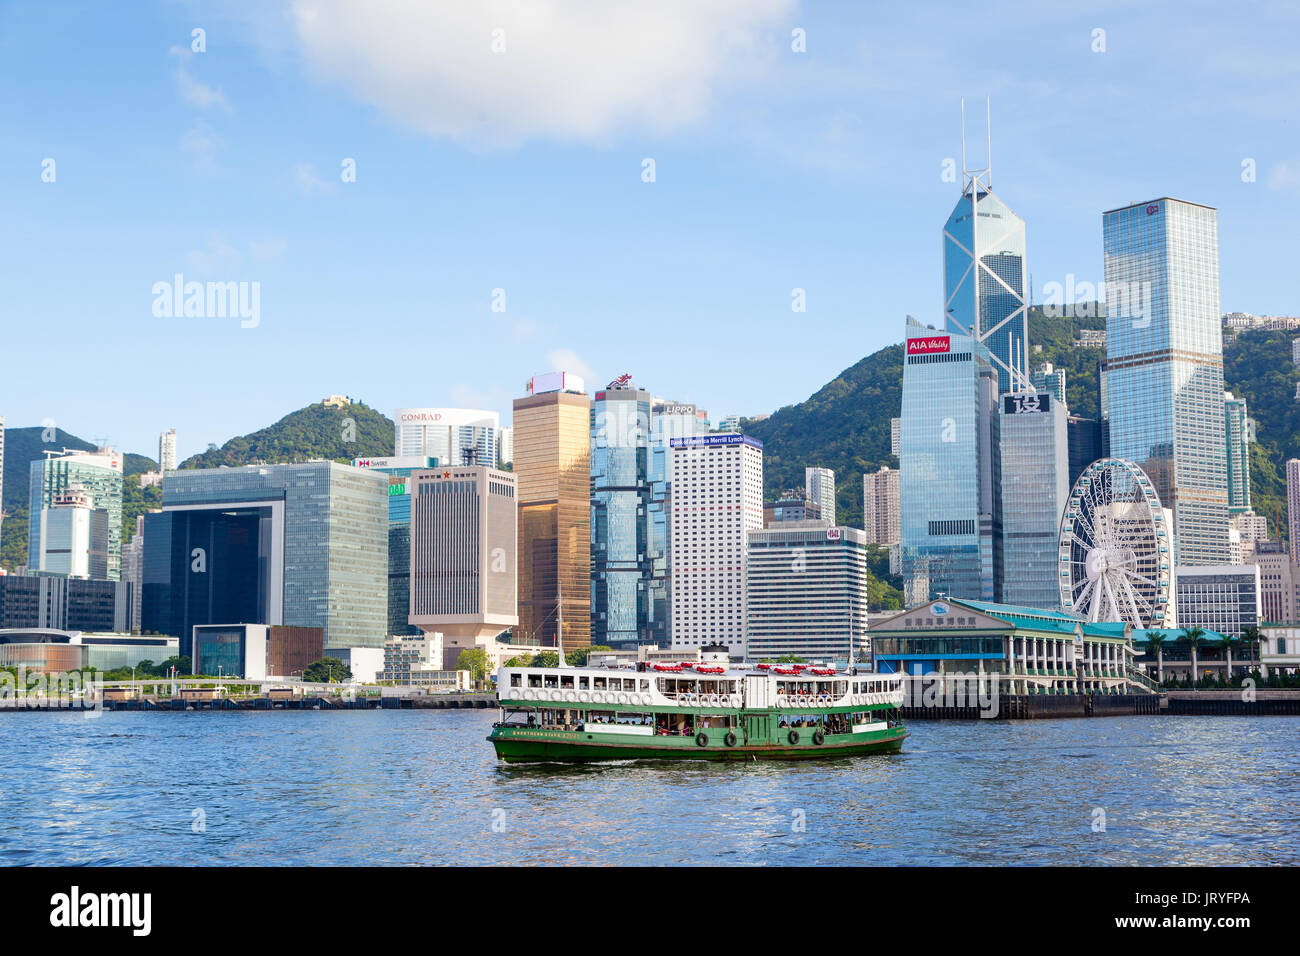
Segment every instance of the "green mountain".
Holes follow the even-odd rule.
[[[861,474],[885,464],[899,466],[890,453],[890,420],[901,413],[902,345],[891,345],[864,358],[841,373],[802,403],[786,406],[761,421],[742,420],[742,430],[764,442],[765,497],[773,501],[782,490],[803,487],[805,466],[829,467],[836,471],[837,520],[843,524],[862,526]],[[1252,503],[1256,511],[1285,526],[1285,460],[1300,456],[1300,403],[1294,398],[1300,371],[1291,361],[1290,332],[1250,331],[1224,341],[1226,389],[1247,400],[1250,416],[1257,422],[1256,442],[1252,447]],[[1104,306],[1092,305],[1083,317],[1048,317],[1039,306],[1030,310],[1029,335],[1031,368],[1046,362],[1066,371],[1067,403],[1072,414],[1088,418],[1099,418],[1100,401],[1098,372],[1104,349],[1074,347],[1081,330],[1105,328]]]
[[[232,438],[219,448],[211,448],[180,463],[180,469],[270,463],[290,463],[324,459],[350,463],[353,458],[392,456],[395,442],[395,427],[390,419],[359,401],[342,408],[330,407],[317,403],[288,414],[273,425],[248,435]]]

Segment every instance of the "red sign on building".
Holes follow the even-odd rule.
[[[907,354],[946,353],[950,351],[950,338],[946,336],[934,336],[922,338],[907,339]]]

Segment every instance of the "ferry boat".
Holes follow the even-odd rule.
[[[904,694],[901,674],[839,672],[833,667],[769,664],[735,666],[707,658],[700,662],[638,663],[635,668],[611,666],[503,667],[498,672],[498,698],[502,716],[488,736],[501,762],[580,762],[637,759],[753,760],[830,758],[899,751],[907,734],[899,716]]]

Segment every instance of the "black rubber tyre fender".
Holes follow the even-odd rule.
[[[800,737],[798,731],[791,729],[788,735],[788,740],[790,744],[794,745],[799,743]]]
[[[729,731],[724,738],[724,743],[729,747],[733,747],[737,744],[737,739],[735,734]]]
[[[695,740],[697,746],[703,747],[708,745],[709,739],[706,733],[702,731],[696,735]]]
[[[820,746],[824,743],[825,736],[822,730],[815,731],[812,737],[813,744]]]

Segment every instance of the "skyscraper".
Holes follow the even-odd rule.
[[[1070,493],[1066,407],[1049,392],[1021,393],[1003,395],[993,424],[997,448],[994,471],[998,564],[999,602],[1048,610],[1060,606],[1058,547],[1061,518]]]
[[[900,472],[883,465],[877,472],[863,474],[863,506],[866,543],[892,547],[900,541]]]
[[[1250,436],[1247,403],[1244,398],[1234,398],[1231,392],[1224,393],[1228,510],[1231,516],[1251,511],[1249,446]]]
[[[440,466],[474,464],[495,466],[498,460],[497,438],[500,426],[498,413],[479,409],[441,408],[400,408],[394,413],[395,435],[395,457],[435,457]]]
[[[805,467],[805,496],[807,501],[815,503],[817,507],[818,520],[825,526],[834,526],[836,521],[835,475],[832,469],[820,467]]]
[[[1179,566],[1223,564],[1228,561],[1228,487],[1217,240],[1217,212],[1212,207],[1166,198],[1107,211],[1103,217],[1107,319],[1106,398],[1108,413],[1110,455],[1135,462],[1149,475],[1163,505],[1173,511]]]
[[[409,623],[410,606],[411,550],[411,509],[415,483],[412,477],[415,473],[437,466],[438,462],[433,456],[412,456],[406,457],[353,459],[353,467],[365,468],[388,475],[388,613],[387,636],[412,636],[420,633],[417,627]]]
[[[746,607],[745,574],[748,532],[763,528],[763,482],[762,443],[743,434],[725,433],[671,439],[672,640],[672,647],[696,648],[709,644],[725,644],[736,657],[746,654]]]
[[[997,394],[1027,388],[1028,294],[1025,269],[1026,241],[1025,223],[991,190],[991,169],[963,170],[962,193],[943,230],[945,329],[973,338],[985,347],[997,375]],[[963,128],[963,166],[965,161]]]
[[[591,525],[591,644],[622,648],[650,642],[649,580],[651,571],[649,559],[651,486],[650,479],[651,397],[648,391],[632,386],[629,381],[619,381],[595,393],[590,425]]]
[[[997,377],[983,345],[969,335],[934,332],[908,316],[903,378],[900,453],[901,569],[908,606],[941,594],[977,600],[994,599],[992,520],[993,502],[991,417],[996,397]]]
[[[664,649],[671,645],[672,573],[671,509],[672,493],[670,460],[672,439],[704,436],[711,431],[707,411],[693,404],[655,398],[651,408],[649,539],[648,558],[649,566],[649,642]]]
[[[581,378],[562,372],[534,377],[528,384],[529,395],[513,402],[514,465],[518,494],[519,625],[513,643],[555,646],[560,636],[565,652],[590,644],[591,588],[590,401]]]
[[[176,431],[172,428],[160,434],[159,439],[159,472],[163,473],[176,469],[177,465]]]
[[[1287,509],[1288,538],[1292,563],[1300,565],[1300,459],[1289,459],[1286,464]]]
[[[426,633],[443,634],[443,665],[453,669],[461,652],[490,644],[499,633],[517,624],[517,507],[515,475],[484,466],[460,466],[416,472],[408,479],[411,483],[410,622]]]
[[[280,624],[324,628],[325,648],[384,647],[387,627],[388,476],[342,464],[323,462],[173,471],[163,478],[163,511],[145,515],[143,630],[180,637],[181,654],[189,654],[194,624]]]
[[[1030,376],[1031,384],[1036,391],[1048,393],[1061,405],[1066,405],[1066,370],[1056,368],[1050,363],[1042,363]]]
[[[105,580],[120,580],[123,481],[121,456],[110,449],[102,448],[94,453],[64,449],[63,453],[30,463],[30,496],[28,542],[28,567],[34,569],[41,566],[41,518],[43,510],[53,508],[57,501],[75,490],[87,493],[91,509],[104,509],[107,517],[106,550],[104,565]]]
[[[794,654],[808,659],[855,660],[867,641],[868,581],[866,535],[860,529],[838,526],[826,527],[817,522],[793,523],[748,532],[746,573],[747,653],[752,660]]]

